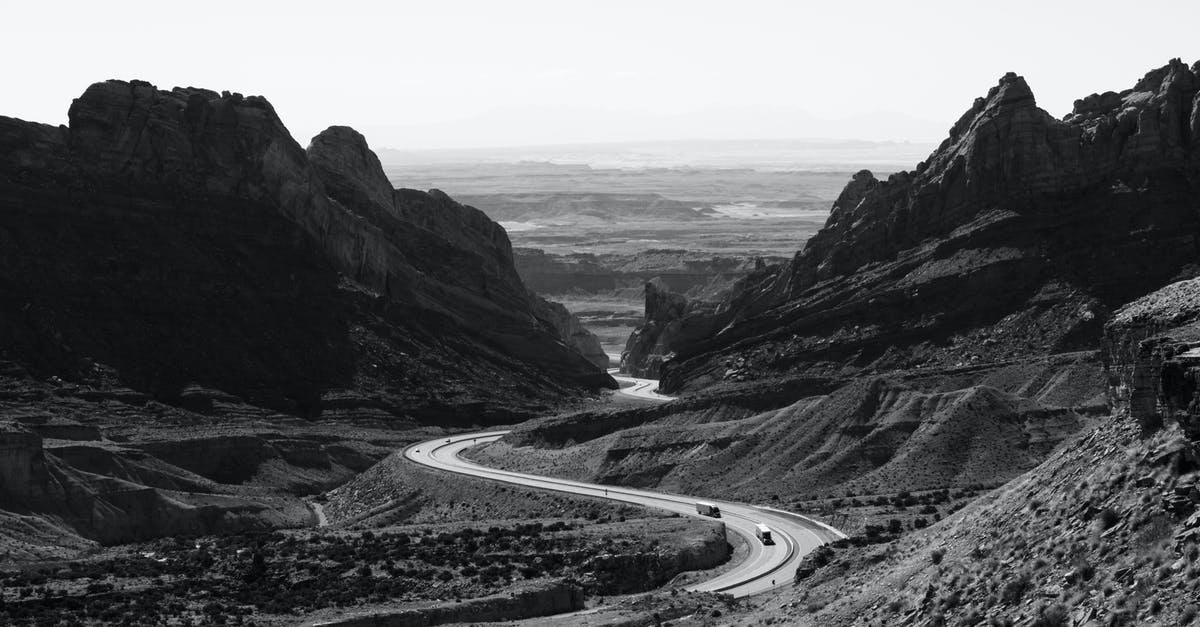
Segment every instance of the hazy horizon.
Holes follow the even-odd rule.
[[[56,2],[8,3],[0,47],[9,60],[4,115],[53,124],[65,123],[69,103],[91,83],[113,78],[146,80],[164,89],[187,85],[266,96],[301,145],[330,124],[350,125],[364,133],[373,147],[406,150],[475,149],[609,142],[795,138],[940,142],[952,123],[1009,70],[1025,75],[1042,107],[1058,118],[1089,93],[1130,88],[1142,75],[1176,57],[1195,62],[1193,3],[1173,0],[1154,4],[1169,18],[1142,29],[1112,18],[1128,8],[1118,2],[1008,2],[1003,11],[939,0],[914,6],[883,2],[804,4],[770,0],[745,3],[735,11],[718,2],[485,2],[395,3],[382,8],[370,3],[209,3],[200,11],[138,0],[112,3]]]

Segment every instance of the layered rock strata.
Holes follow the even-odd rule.
[[[879,180],[866,171],[856,174],[835,203],[825,226],[790,262],[758,281],[747,281],[727,295],[709,323],[717,332],[680,346],[662,368],[662,388],[667,391],[698,389],[723,379],[793,373],[845,375],[919,366],[952,366],[1099,347],[1104,319],[1114,308],[1193,271],[1200,233],[1200,113],[1200,69],[1174,60],[1122,92],[1093,95],[1076,102],[1072,112],[1059,121],[1037,107],[1031,89],[1021,77],[1009,73],[954,124],[947,139],[917,168]]]

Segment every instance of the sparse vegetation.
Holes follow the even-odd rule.
[[[73,623],[94,620],[113,623],[238,624],[262,616],[295,616],[323,608],[411,602],[431,598],[473,598],[499,592],[516,581],[543,578],[569,578],[583,582],[595,593],[635,590],[662,582],[651,577],[631,578],[625,569],[629,560],[651,560],[665,549],[654,548],[635,531],[608,527],[602,534],[590,533],[591,521],[551,521],[446,529],[407,527],[363,532],[285,533],[173,539],[147,543],[104,558],[68,562],[56,568],[38,568],[0,573],[0,622],[7,624],[41,624],[51,616]],[[630,556],[626,560],[595,561],[599,553]]]

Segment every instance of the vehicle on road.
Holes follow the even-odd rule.
[[[711,502],[699,501],[696,504],[696,509],[699,514],[716,518],[720,518],[721,514],[719,507]]]
[[[774,541],[772,537],[772,531],[767,525],[760,523],[756,523],[756,535],[763,545],[773,545]]]

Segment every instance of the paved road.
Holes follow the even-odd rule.
[[[756,506],[705,498],[718,505],[727,528],[743,536],[751,551],[742,563],[720,575],[688,588],[697,591],[718,591],[740,596],[747,596],[790,584],[801,557],[821,544],[844,537],[839,531],[796,514]],[[498,439],[508,431],[493,431],[432,440],[408,447],[404,452],[406,459],[441,470],[542,489],[609,499],[699,517],[692,497],[627,488],[599,485],[488,468],[462,458],[460,454],[469,447]],[[775,537],[775,545],[764,545],[755,538],[755,523],[763,523],[770,527]]]
[[[621,387],[616,393],[644,400],[663,402],[674,400],[674,397],[657,393],[658,380],[638,378],[619,374],[620,367],[608,368],[608,373],[618,382]],[[611,362],[620,364],[620,354],[607,353]]]
[[[328,526],[328,520],[322,504],[310,500],[306,502],[314,515],[315,521],[315,526],[320,527]]]
[[[673,401],[674,397],[657,393],[658,380],[637,378],[619,374],[616,369],[610,369],[608,373],[622,386],[616,393],[641,399],[660,402]]]

